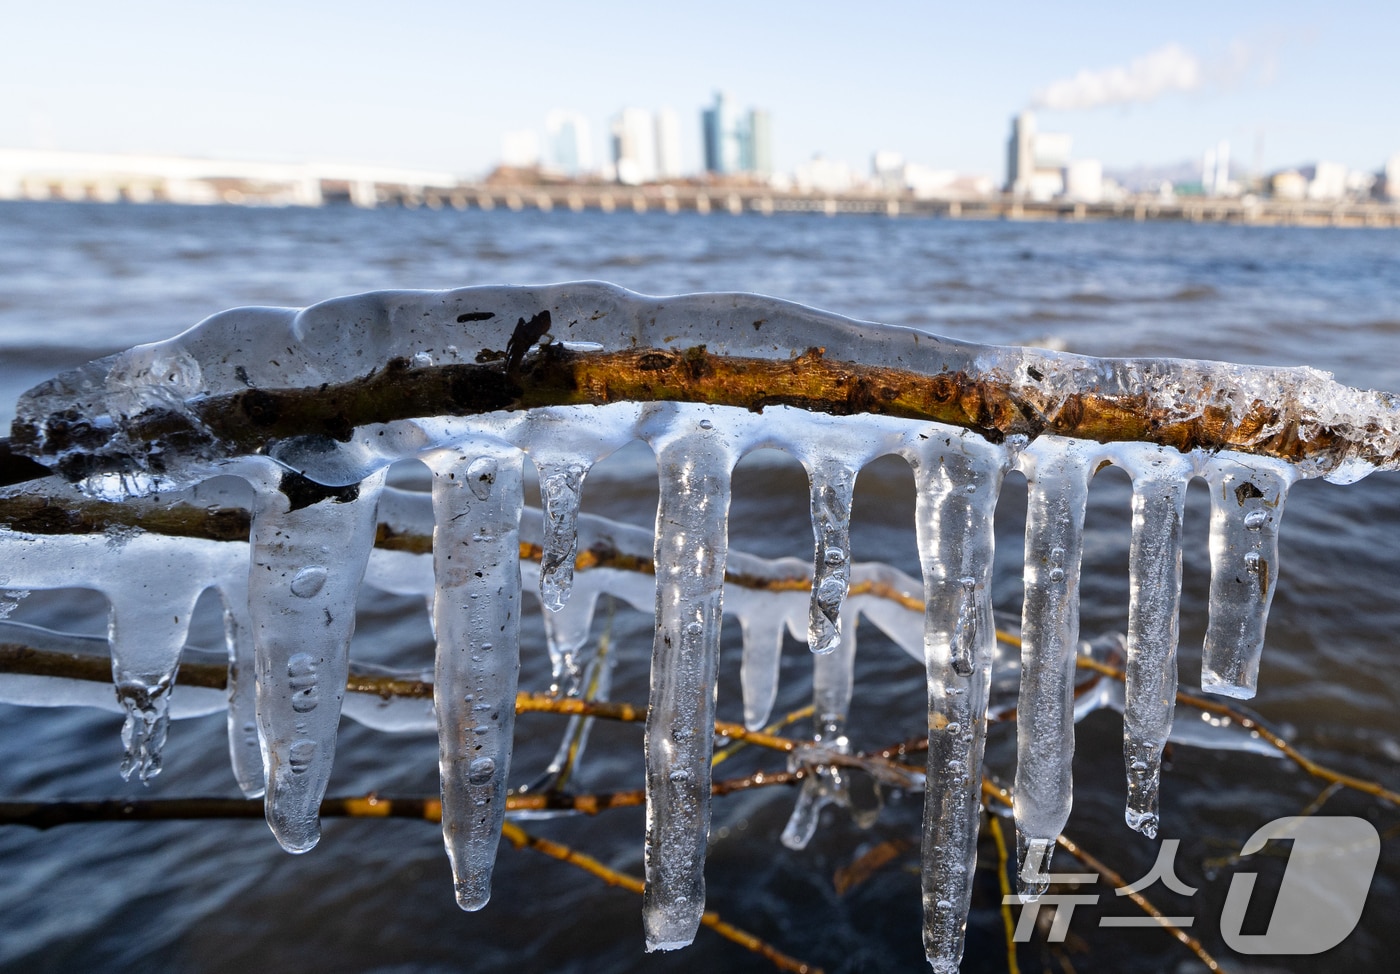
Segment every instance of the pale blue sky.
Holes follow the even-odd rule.
[[[1400,2],[1177,2],[1156,6],[1078,2],[957,4],[928,2],[807,3],[712,0],[706,3],[451,3],[432,0],[204,3],[159,0],[46,2],[9,1],[0,38],[0,147],[151,151],[295,161],[309,159],[377,162],[481,173],[498,157],[504,131],[541,126],[552,107],[578,111],[591,118],[600,150],[607,119],[625,105],[673,107],[680,113],[688,166],[699,163],[699,111],[719,86],[772,113],[777,165],[788,170],[817,153],[866,169],[871,151],[890,148],[930,166],[1001,175],[1010,117],[1054,81],[1121,66],[1173,43],[1196,68],[1199,84],[1140,103],[1041,114],[1041,127],[1072,133],[1075,157],[1098,157],[1111,167],[1198,158],[1207,146],[1228,138],[1238,162],[1272,168],[1326,159],[1373,171],[1400,148]]]

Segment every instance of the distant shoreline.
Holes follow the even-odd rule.
[[[910,194],[782,192],[759,186],[568,184],[518,185],[460,184],[454,187],[379,186],[374,207],[474,210],[669,213],[777,216],[790,213],[816,213],[830,216],[873,215],[891,218],[927,218],[1040,222],[1157,221],[1263,226],[1400,228],[1400,204],[1375,201],[1289,201],[1264,198],[1229,198],[1137,196],[1114,202],[1032,201],[1006,195],[952,199],[919,199]],[[11,202],[167,203],[185,205],[299,205],[285,199],[259,199],[250,194],[193,201],[163,198],[158,192],[137,200],[56,193],[41,197],[9,197]],[[335,185],[325,185],[315,205],[366,205]]]

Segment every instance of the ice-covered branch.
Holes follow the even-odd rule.
[[[653,299],[595,282],[542,287],[367,293],[302,309],[242,309],[218,314],[177,337],[97,361],[34,388],[20,402],[10,445],[79,486],[18,487],[0,502],[14,509],[0,538],[6,588],[92,586],[112,601],[111,666],[126,719],[127,772],[156,774],[189,614],[204,588],[218,588],[227,610],[229,667],[256,676],[256,708],[246,686],[230,683],[230,744],[245,792],[268,788],[268,822],[289,850],[310,848],[334,749],[359,584],[430,596],[435,624],[444,829],[464,907],[485,903],[509,765],[521,591],[539,589],[557,684],[567,691],[582,678],[594,603],[604,589],[655,613],[647,744],[646,929],[650,948],[682,946],[701,922],[719,627],[725,613],[741,620],[746,725],[761,726],[773,701],[784,627],[813,649],[819,756],[784,840],[801,845],[822,803],[847,801],[841,775],[858,615],[926,661],[929,731],[924,847],[925,944],[935,970],[957,969],[966,921],[991,658],[991,519],[1004,475],[1019,469],[1030,482],[1016,807],[1023,887],[1036,892],[1069,807],[1083,515],[1091,477],[1104,463],[1122,466],[1135,480],[1125,729],[1130,825],[1153,831],[1161,747],[1171,730],[1184,484],[1200,477],[1211,487],[1211,593],[1202,682],[1216,694],[1252,696],[1278,569],[1278,531],[1289,484],[1303,476],[1346,482],[1400,464],[1400,399],[1343,387],[1321,372],[1175,360],[1111,360],[952,341],[904,328],[865,323],[753,295],[705,294]],[[729,475],[740,458],[759,447],[786,450],[808,471],[814,546],[808,559],[768,562],[728,550]],[[921,580],[850,562],[849,515],[858,471],[882,455],[902,456],[916,472]],[[599,459],[635,440],[656,452],[661,490],[654,531],[601,525],[578,513],[588,473]],[[382,488],[388,466],[415,457],[434,472],[432,509]],[[539,469],[543,518],[522,518],[524,456]],[[0,456],[0,476],[13,483],[35,470]],[[244,481],[245,502],[230,502],[225,474]]]
[[[777,300],[742,294],[699,294],[657,299],[590,282],[529,288],[482,287],[440,292],[376,292],[328,301],[302,310],[255,308],[217,314],[177,337],[103,359],[38,386],[23,398],[13,430],[15,450],[76,478],[102,473],[169,476],[183,464],[264,452],[326,483],[349,482],[347,466],[374,465],[370,456],[404,448],[383,425],[425,417],[470,416],[551,406],[668,401],[720,404],[758,411],[780,404],[836,415],[874,414],[947,423],[997,439],[1048,433],[1102,442],[1149,442],[1180,449],[1222,449],[1313,464],[1318,472],[1353,478],[1366,466],[1393,467],[1400,461],[1400,406],[1393,395],[1349,389],[1311,368],[1265,368],[1171,359],[1115,360],[955,341],[900,327],[861,322]],[[338,464],[308,462],[307,453],[338,454]]]

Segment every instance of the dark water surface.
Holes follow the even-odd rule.
[[[983,343],[1039,343],[1100,356],[1167,355],[1328,369],[1347,384],[1400,391],[1400,235],[1386,232],[1115,224],[1053,225],[807,217],[255,209],[0,204],[0,420],[7,424],[19,393],[52,373],[139,342],[164,339],[223,307],[303,304],[361,290],[604,279],[645,293],[746,290]],[[313,853],[288,857],[255,821],[96,825],[0,832],[0,967],[5,970],[298,971],[570,971],[771,970],[767,962],[705,931],[679,954],[643,954],[639,899],[528,851],[501,850],[492,904],[472,916],[456,909],[438,827],[412,822],[331,822]],[[1400,478],[1386,473],[1345,488],[1310,481],[1294,487],[1282,530],[1282,568],[1254,707],[1309,757],[1400,789],[1400,662],[1394,640],[1400,629]],[[828,810],[817,838],[801,853],[777,842],[794,795],[766,788],[716,801],[708,874],[710,907],[790,953],[834,971],[920,971],[917,863],[909,854],[838,897],[832,875],[874,842],[916,838],[922,797],[891,793],[873,830],[858,830],[845,812]],[[1168,913],[1195,915],[1192,931],[1235,970],[1383,971],[1400,951],[1400,855],[1388,837],[1359,928],[1339,948],[1315,958],[1237,958],[1222,946],[1217,920],[1232,874],[1257,869],[1275,886],[1283,864],[1227,861],[1261,824],[1303,810],[1325,786],[1286,762],[1251,754],[1175,747],[1163,778],[1162,837],[1182,840],[1176,872],[1201,893],[1186,901],[1158,886],[1148,891]],[[0,798],[234,795],[219,715],[174,724],[164,772],[147,790],[118,778],[118,718],[91,710],[0,707]],[[1124,825],[1120,717],[1105,710],[1078,725],[1075,806],[1067,833],[1131,881],[1145,874],[1159,847]],[[810,556],[805,479],[794,461],[768,454],[748,459],[737,473],[730,545],[759,554]],[[922,667],[869,627],[864,628],[850,730],[857,748],[877,747],[918,735],[925,717]],[[1094,639],[1126,628],[1128,479],[1111,469],[1095,480],[1085,546],[1081,633]],[[434,794],[438,784],[432,735],[385,735],[345,722],[332,793]],[[888,458],[861,474],[853,529],[856,560],[885,560],[917,576],[911,474]],[[1097,912],[1080,908],[1064,948],[1076,971],[1193,971],[1191,955],[1162,931],[1099,929]],[[352,654],[361,659],[427,666],[432,646],[422,601],[366,592]],[[641,873],[641,810],[526,824],[627,872]],[[1188,510],[1182,625],[1182,681],[1197,682],[1208,579],[1205,492],[1194,487]],[[656,482],[638,477],[648,458],[634,449],[589,476],[584,509],[647,525],[654,514]],[[642,785],[640,733],[635,727],[598,726],[578,786],[599,791]],[[645,701],[651,619],[622,607],[598,617],[619,651],[616,698]],[[998,512],[996,609],[1018,618],[1024,486],[1012,476]],[[105,602],[89,592],[35,593],[13,618],[93,634],[105,630]],[[1006,969],[995,876],[987,869],[976,892],[965,971]],[[558,720],[527,715],[518,722],[517,780],[538,775],[557,744]],[[522,686],[542,688],[548,675],[536,602],[526,599]],[[789,639],[778,708],[802,707],[809,692],[807,650]],[[1369,817],[1384,834],[1400,822],[1395,808],[1343,791],[1322,812]],[[738,637],[726,626],[719,715],[739,719]],[[1011,727],[992,729],[989,768],[1010,780]],[[197,616],[193,642],[217,647],[220,622],[210,603]],[[717,777],[779,764],[746,752]],[[1129,913],[1104,884],[1097,887],[1107,913]],[[1022,950],[1024,968],[1040,969],[1040,946]]]

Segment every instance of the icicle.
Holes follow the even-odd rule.
[[[995,632],[990,595],[994,545],[993,517],[1007,462],[1007,452],[968,434],[939,435],[918,443],[907,454],[915,473],[917,495],[916,528],[925,595],[924,650],[927,672],[929,745],[925,794],[922,876],[925,946],[929,963],[938,972],[957,972],[961,958],[976,862],[982,759]]]
[[[519,528],[523,501],[521,479],[523,454],[511,447],[476,443],[430,455],[427,461],[433,472],[436,657],[435,702],[438,715],[444,839],[453,868],[457,901],[464,910],[479,910],[489,901],[492,870],[503,822],[513,736],[515,698],[519,666],[519,617],[520,607]]]
[[[738,601],[749,603],[738,614],[742,635],[742,657],[740,675],[743,698],[745,727],[755,731],[766,725],[776,699],[786,618],[775,606],[745,592],[735,594],[734,598],[726,597],[726,608],[733,612]],[[768,592],[769,599],[777,597]]]
[[[1129,624],[1126,648],[1124,719],[1124,751],[1127,780],[1126,823],[1149,837],[1156,837],[1162,750],[1171,732],[1176,694],[1182,550],[1182,527],[1186,491],[1192,464],[1177,452],[1151,446],[1128,452],[1128,466],[1133,478]]]
[[[830,804],[849,806],[847,774],[839,767],[820,763],[820,752],[850,753],[849,743],[845,730],[852,692],[858,617],[853,613],[836,621],[837,643],[830,652],[813,657],[814,738],[810,755],[794,754],[793,766],[806,764],[810,772],[804,780],[792,813],[781,835],[781,842],[790,849],[804,849],[818,828],[821,809]]]
[[[677,949],[692,941],[703,914],[705,890],[703,870],[709,825],[714,706],[726,558],[730,478],[737,454],[709,418],[693,419],[698,409],[678,409],[651,442],[657,457],[661,488],[655,529],[656,616],[645,746],[647,814],[643,920],[648,951]]]
[[[859,466],[838,459],[817,461],[808,465],[810,486],[812,523],[815,540],[815,552],[808,634],[809,647],[813,653],[826,653],[835,649],[840,636],[840,612],[849,588],[850,560],[850,516],[853,492]]]
[[[539,464],[539,482],[544,520],[544,528],[539,586],[541,601],[547,609],[556,612],[562,609],[570,596],[578,548],[577,529],[582,482],[591,464],[586,462],[553,462]]]
[[[246,797],[255,798],[264,794],[265,784],[262,751],[258,731],[256,711],[256,657],[252,624],[248,604],[248,581],[246,573],[232,573],[219,584],[224,610],[224,627],[228,664],[227,693],[228,704],[227,727],[232,770],[241,790]]]
[[[586,749],[594,718],[582,715],[570,716],[559,747],[541,780],[527,789],[535,792],[568,788],[579,767]],[[610,699],[614,661],[610,649],[610,643],[606,636],[600,640],[599,649],[582,671],[578,695],[589,701],[606,701]]]
[[[556,611],[545,611],[542,616],[552,671],[551,693],[573,696],[579,695],[584,672],[593,656],[589,642],[599,592],[597,586],[586,584],[575,586],[573,597]]]
[[[1282,462],[1238,456],[1233,459],[1218,458],[1207,466],[1206,477],[1210,485],[1212,509],[1210,531],[1211,578],[1208,625],[1203,654],[1201,688],[1209,692],[1244,699],[1254,696],[1268,613],[1278,576],[1278,530],[1288,487],[1296,477],[1295,470]]]
[[[1057,437],[1041,437],[1022,455],[1021,464],[1029,485],[1026,529],[1022,637],[1022,670],[1017,713],[1017,768],[1015,778],[1015,810],[1020,894],[1035,899],[1046,889],[1051,853],[1069,815],[1072,800],[1073,694],[1079,620],[1079,576],[1087,490],[1098,446]]]
[[[377,502],[386,475],[381,470],[354,488],[319,488],[297,475],[272,473],[255,485],[256,496],[251,533],[252,546],[248,598],[256,651],[257,710],[264,751],[267,821],[282,847],[292,853],[307,852],[320,840],[319,808],[331,771],[348,666],[348,645],[355,626],[355,602],[375,535]]]
[[[194,606],[203,588],[203,580],[172,571],[130,580],[133,588],[112,590],[108,629],[116,694],[126,713],[121,734],[125,752],[120,770],[123,779],[135,774],[144,783],[160,772],[169,719],[169,699]]]

